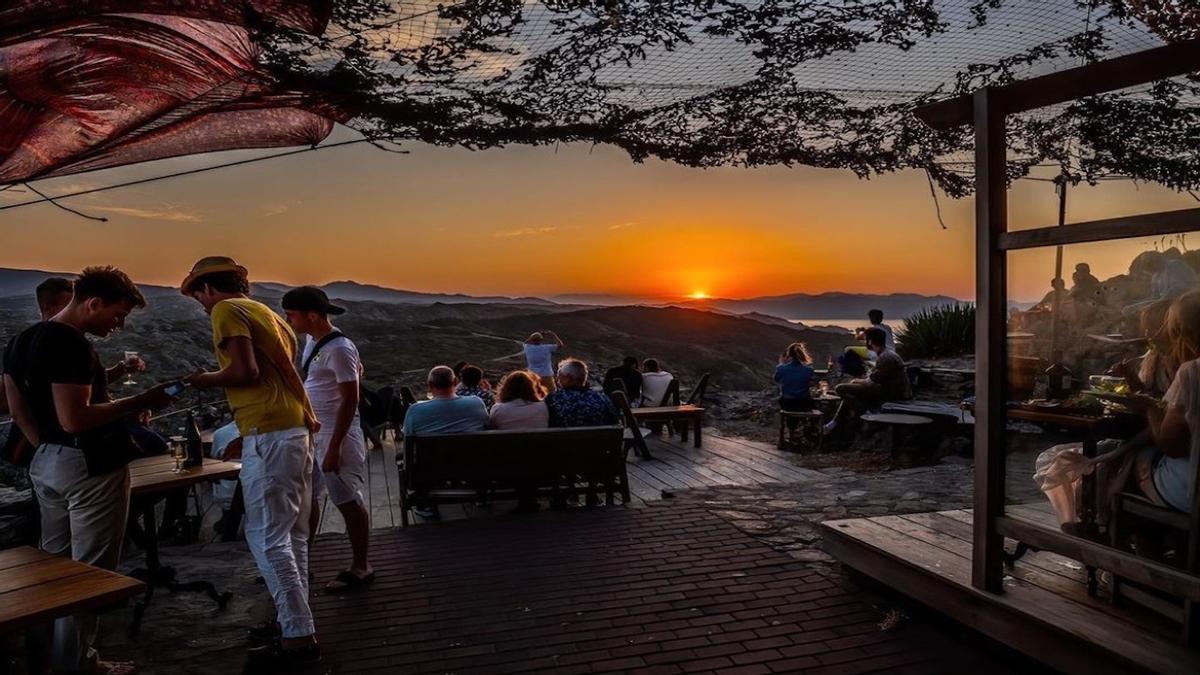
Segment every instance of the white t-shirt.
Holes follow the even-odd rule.
[[[490,411],[488,427],[492,429],[540,429],[547,428],[549,424],[549,409],[543,400],[534,402],[518,399],[510,402],[497,402]]]
[[[541,377],[553,376],[555,373],[552,363],[551,355],[558,349],[558,344],[532,344],[526,343],[524,346],[524,352],[527,362],[528,369]]]
[[[885,348],[891,351],[895,351],[896,347],[893,329],[887,324],[881,323],[879,324],[872,324],[871,327],[881,329],[885,334]]]
[[[337,412],[341,399],[338,387],[339,383],[358,382],[360,378],[360,357],[354,344],[347,337],[341,337],[324,344],[309,366],[308,373],[304,384],[314,411],[323,427],[331,430],[336,421]],[[304,349],[301,364],[305,363],[317,343],[309,335]]]
[[[1180,458],[1162,457],[1155,467],[1153,477],[1156,490],[1166,503],[1181,512],[1190,512],[1192,501],[1190,481],[1195,474],[1195,462],[1200,461],[1200,360],[1194,360],[1183,364],[1178,371],[1176,377],[1163,399],[1169,407],[1182,409],[1191,435],[1191,444],[1189,456]]]
[[[670,384],[674,379],[673,375],[664,371],[648,372],[642,374],[642,405],[652,407],[660,405],[665,394]]]

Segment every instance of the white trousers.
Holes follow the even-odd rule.
[[[309,433],[304,427],[279,431],[247,435],[243,442],[242,470],[240,474],[245,508],[245,529],[247,542],[274,602],[284,638],[304,637],[316,633],[308,600],[308,546],[313,456]]]
[[[45,552],[114,571],[119,561],[128,515],[130,496],[130,479],[127,467],[94,477],[89,476],[83,452],[76,448],[53,444],[43,444],[34,456],[30,469],[30,478],[39,504],[42,530],[41,547]],[[82,614],[55,620],[51,640],[51,668],[56,672],[88,671],[98,658],[94,646],[100,622],[95,614]]]

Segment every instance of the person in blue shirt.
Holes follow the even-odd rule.
[[[789,345],[780,357],[773,379],[780,387],[779,409],[789,412],[805,412],[813,410],[814,404],[810,389],[814,375],[811,359],[805,344],[797,342]],[[800,419],[789,416],[786,421],[789,435],[794,435]]]
[[[433,399],[416,403],[407,411],[402,429],[405,436],[414,435],[468,433],[485,430],[488,420],[488,411],[483,401],[475,396],[458,396],[455,390],[456,378],[451,367],[442,365],[432,368],[428,376],[428,387]]]

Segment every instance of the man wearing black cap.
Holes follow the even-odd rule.
[[[326,492],[343,517],[353,556],[352,565],[327,584],[326,590],[337,591],[359,588],[374,581],[374,572],[367,560],[370,520],[363,501],[362,488],[366,475],[366,445],[358,414],[362,362],[353,342],[333,326],[329,317],[344,314],[344,308],[332,304],[323,290],[313,286],[303,286],[287,292],[281,301],[289,325],[298,333],[308,335],[301,361],[301,372],[309,399],[322,428],[314,437],[315,462],[313,476],[313,493],[310,531],[315,534],[320,518],[319,509],[320,499]]]

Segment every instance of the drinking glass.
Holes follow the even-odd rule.
[[[822,397],[828,396],[829,387],[829,383],[824,380],[820,381],[818,386],[820,395]]]
[[[182,472],[182,462],[186,456],[186,450],[185,445],[182,441],[172,444],[171,450],[175,463],[175,467],[173,472],[177,474]]]
[[[132,375],[132,368],[139,354],[135,351],[124,351],[124,363],[126,367],[126,378],[123,383],[125,385],[135,385],[136,383]]]

